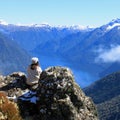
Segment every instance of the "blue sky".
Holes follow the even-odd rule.
[[[93,26],[100,26],[109,22],[113,19],[120,18],[120,0],[0,0],[0,19],[4,20],[9,23],[14,24],[19,24],[17,23],[26,24],[36,24],[47,23],[51,25],[74,25]]]

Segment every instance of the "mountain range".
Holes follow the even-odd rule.
[[[98,111],[100,119],[101,120],[119,120],[120,118],[120,101],[119,103],[120,99],[120,71],[116,71],[118,72],[115,72],[106,76],[103,78],[95,82],[89,86],[83,89],[86,94],[87,95],[92,98],[94,102],[97,106]]]
[[[13,41],[6,36],[4,35],[0,32],[0,74],[5,75],[9,74],[15,71],[24,71],[25,73],[26,69],[26,68],[29,62],[30,56],[27,52],[23,49],[14,41]]]
[[[60,66],[66,66],[72,69],[73,72],[75,76],[77,83],[82,87],[89,85],[93,82],[111,73],[120,69],[120,62],[119,64],[120,58],[119,54],[120,42],[120,19],[116,19],[109,22],[109,23],[96,28],[85,27],[85,28],[77,26],[68,26],[70,27],[62,26],[63,27],[57,26],[51,26],[46,24],[26,26],[24,25],[15,25],[11,24],[3,25],[5,24],[0,24],[0,32],[16,43],[30,55],[32,56],[36,56],[40,59],[40,63],[43,70],[44,69],[49,66],[59,65]]]

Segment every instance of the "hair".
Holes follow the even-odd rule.
[[[33,71],[34,68],[33,67],[34,65],[39,66],[39,62],[36,63],[32,64],[31,63],[30,67]]]

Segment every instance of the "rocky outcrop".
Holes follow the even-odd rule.
[[[18,105],[22,116],[25,120],[30,118],[32,120],[82,120],[98,120],[98,118],[96,108],[94,104],[90,98],[86,96],[74,80],[73,74],[72,73],[68,68],[62,67],[50,67],[42,72],[39,82],[37,86],[33,86],[32,89],[28,89],[27,85],[25,83],[26,78],[24,73],[16,73],[12,74],[6,78],[5,76],[4,80],[5,79],[9,78],[9,84],[3,85],[0,89],[0,90],[5,91],[8,97],[14,97],[15,95],[16,99],[15,100],[13,99]],[[9,91],[11,90],[12,92]]]
[[[29,90],[27,87],[25,80],[26,82],[26,75],[22,72],[15,72],[7,76],[2,76],[1,74],[0,79],[0,91],[4,91],[4,92],[8,97],[10,100],[17,101],[17,98],[22,95],[26,92],[30,91]]]
[[[21,110],[27,109],[27,114],[31,112],[32,115],[34,115],[35,110],[37,114],[37,118],[38,118],[42,120],[97,120],[97,114],[96,109],[91,99],[90,98],[85,96],[85,95],[80,88],[75,82],[73,76],[71,72],[68,68],[58,67],[51,67],[42,72],[38,87],[35,92],[30,92],[25,95],[20,97],[19,100],[19,102],[20,106],[24,104],[25,104],[25,105],[21,107]],[[29,106],[30,106],[34,108],[33,111]],[[28,99],[30,96],[31,93],[31,99],[28,100]],[[26,106],[26,101],[27,101],[27,105]],[[24,116],[26,116],[25,113]]]

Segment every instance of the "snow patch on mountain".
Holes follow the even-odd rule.
[[[4,25],[8,25],[8,23],[6,21],[2,20],[0,20],[0,24]]]
[[[116,23],[111,26],[109,25],[106,29],[106,30],[110,30],[117,26],[120,26],[120,23]]]
[[[63,29],[76,30],[84,30],[82,31],[86,30],[84,31],[89,30],[93,30],[94,28],[89,26],[75,25],[68,26],[66,25],[58,25],[54,26],[56,25],[51,25],[45,22],[40,24],[23,24],[19,23],[15,24],[10,24],[3,20],[0,20],[0,25],[12,27],[28,27],[41,28],[45,28],[49,29],[56,28],[62,30]]]
[[[117,27],[119,31],[120,23],[120,19],[116,18],[118,19],[114,19],[107,24],[103,25],[100,27],[98,28],[100,29],[105,33],[111,30],[116,27]]]
[[[94,29],[92,27],[79,25],[74,25],[70,26],[64,25],[60,25],[56,26],[50,25],[48,23],[45,23],[41,24],[32,24],[28,26],[32,27],[36,27],[41,28],[39,27],[44,28],[56,28],[61,30],[62,29],[66,28],[72,30],[87,30]]]

